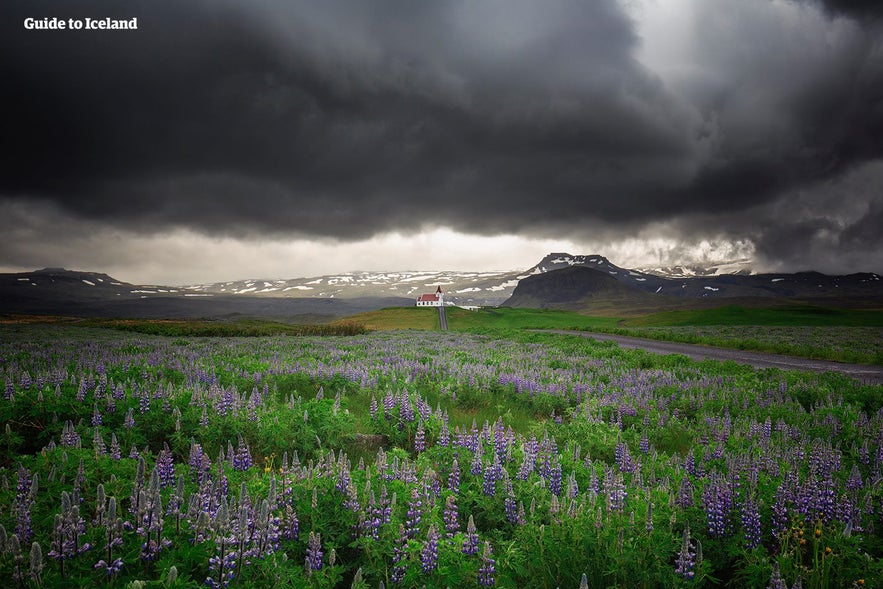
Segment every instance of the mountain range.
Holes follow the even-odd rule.
[[[0,312],[86,316],[155,318],[257,316],[305,322],[316,322],[389,306],[411,306],[418,295],[441,286],[447,303],[463,306],[484,306],[547,307],[591,311],[616,310],[617,306],[662,308],[700,301],[704,305],[737,300],[825,299],[852,306],[879,306],[883,298],[883,282],[875,272],[833,276],[812,272],[788,274],[752,274],[747,260],[705,267],[675,267],[638,270],[619,267],[600,255],[575,255],[553,252],[525,271],[500,272],[438,271],[354,272],[306,278],[280,279],[253,279],[181,286],[137,285],[117,280],[107,274],[51,268],[21,273],[0,274]]]

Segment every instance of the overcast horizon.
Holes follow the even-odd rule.
[[[126,282],[177,285],[251,278],[295,278],[362,270],[524,270],[551,252],[602,255],[621,267],[645,267],[699,264],[750,258],[758,271],[883,272],[883,9],[877,0],[562,0],[308,1],[304,0],[84,1],[12,0],[1,5],[0,64],[5,74],[0,101],[7,122],[0,138],[5,160],[0,178],[0,271],[24,271],[50,266],[107,273]],[[137,30],[33,30],[24,25],[27,19],[137,19]]]

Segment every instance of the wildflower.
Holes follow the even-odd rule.
[[[452,538],[459,531],[458,514],[458,507],[456,502],[456,498],[453,494],[447,496],[443,513],[443,517],[445,525],[446,535],[447,538]]]
[[[770,579],[766,589],[787,589],[787,585],[781,575],[778,563],[774,561],[772,571]]]
[[[238,471],[247,471],[253,464],[250,452],[241,435],[239,436],[237,449],[233,455],[233,468]]]
[[[404,562],[407,555],[407,549],[408,537],[404,525],[399,524],[399,534],[393,549],[391,580],[394,583],[401,583],[404,579],[406,570]]]
[[[425,451],[425,433],[423,420],[420,420],[418,423],[415,435],[414,446],[415,452],[419,453]]]
[[[175,481],[174,462],[172,454],[168,447],[168,445],[164,443],[163,447],[158,456],[156,462],[156,467],[159,477],[160,484],[163,488],[168,487],[173,485]]]
[[[492,548],[489,542],[485,540],[483,547],[480,566],[478,570],[478,584],[483,587],[492,587],[495,583],[494,574],[495,576],[495,561],[492,557]]]
[[[743,503],[741,511],[741,520],[745,537],[745,544],[748,549],[753,549],[760,545],[761,537],[761,525],[760,516],[757,504],[754,499],[746,497]]]
[[[604,484],[608,510],[612,512],[617,511],[622,511],[627,494],[621,472],[612,469],[608,469],[605,477]]]
[[[478,545],[479,541],[477,532],[472,515],[470,514],[467,525],[467,530],[462,549],[462,554],[469,555],[476,554],[478,551]]]
[[[111,433],[111,443],[110,447],[109,452],[110,457],[114,460],[121,460],[121,449],[115,433]]]
[[[310,571],[317,571],[322,569],[322,563],[323,553],[321,549],[321,533],[316,533],[311,531],[309,535],[306,558],[306,562]]]
[[[675,573],[686,579],[690,580],[694,578],[695,574],[694,568],[696,564],[696,553],[695,548],[690,536],[689,525],[686,525],[682,537],[682,545],[676,561]]]
[[[408,504],[408,509],[405,522],[407,537],[410,539],[416,537],[418,532],[422,517],[422,503],[419,491],[415,488],[411,488],[411,498]]]
[[[438,562],[438,540],[439,536],[437,526],[432,524],[428,532],[427,539],[423,544],[421,555],[422,570],[424,574],[429,574],[437,568]]]
[[[460,480],[460,472],[459,463],[457,459],[455,458],[452,464],[451,470],[448,476],[447,481],[448,488],[455,493],[455,494],[459,492]]]

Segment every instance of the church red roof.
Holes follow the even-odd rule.
[[[436,294],[423,294],[418,297],[418,302],[435,302],[439,301],[439,296]]]

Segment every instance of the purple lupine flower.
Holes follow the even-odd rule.
[[[371,402],[369,408],[369,412],[371,419],[375,418],[378,410],[378,404],[376,399],[377,398],[372,395]]]
[[[160,485],[164,488],[174,485],[175,480],[174,461],[172,454],[166,443],[160,452],[157,458],[155,467],[158,473]]]
[[[760,515],[756,501],[750,497],[746,497],[741,508],[741,521],[744,532],[745,546],[749,549],[753,549],[759,546],[761,541],[761,526]]]
[[[473,455],[473,458],[470,469],[471,474],[478,476],[482,474],[483,470],[482,457],[482,453],[483,455],[481,444],[479,443],[477,448]]]
[[[465,537],[462,549],[462,553],[466,555],[472,555],[478,553],[479,539],[472,515],[470,514],[467,525],[466,537]]]
[[[293,506],[290,503],[286,503],[282,527],[282,537],[288,540],[297,540],[299,537],[299,522],[297,513]]]
[[[400,524],[398,537],[395,542],[393,550],[392,563],[391,581],[396,584],[401,583],[404,579],[406,571],[405,561],[407,557],[407,553],[408,535],[405,529],[404,525]]]
[[[323,553],[321,549],[321,534],[310,531],[306,553],[306,561],[310,571],[318,571],[322,569],[323,563],[322,564]]]
[[[715,473],[703,491],[703,502],[706,513],[708,525],[708,534],[712,537],[724,537],[727,531],[730,512],[733,506],[732,489],[728,483]]]
[[[518,470],[518,474],[514,477],[525,482],[536,467],[537,457],[537,439],[531,435],[530,440],[524,443],[524,456],[521,462],[521,466]]]
[[[403,391],[399,396],[398,402],[399,406],[399,415],[403,422],[413,422],[415,419],[415,413],[414,408],[406,391]]]
[[[233,456],[233,469],[239,471],[246,471],[251,468],[253,464],[250,452],[241,435],[240,437],[239,435],[237,448]]]
[[[150,411],[151,404],[151,400],[149,392],[143,390],[139,399],[139,413],[143,414]]]
[[[424,452],[425,448],[425,436],[424,423],[422,419],[418,423],[416,430],[414,442],[414,448],[416,453]]]
[[[685,475],[681,480],[675,501],[675,504],[683,509],[687,509],[693,505],[693,497],[694,489],[689,476]]]
[[[495,583],[495,561],[492,557],[492,548],[489,541],[485,541],[483,547],[480,566],[478,570],[478,584],[483,587],[492,587]]]
[[[154,562],[162,550],[172,543],[162,536],[163,528],[163,511],[158,471],[155,468],[151,475],[151,480],[147,491],[141,491],[140,512],[136,514],[137,522],[136,533],[144,538],[141,548],[141,559],[145,562]]]
[[[460,469],[458,460],[455,458],[453,461],[451,469],[447,479],[447,485],[450,490],[455,494],[459,493],[460,481]]]
[[[616,447],[614,455],[615,457],[615,462],[621,472],[625,473],[634,471],[635,467],[628,447],[624,442],[619,442]]]
[[[507,522],[508,521],[515,524],[519,523],[518,513],[517,508],[517,504],[514,495],[510,490],[505,499],[504,498],[504,503]]]
[[[490,465],[489,465],[484,469],[483,486],[483,493],[488,496],[492,497],[495,495],[496,481],[502,479],[502,467],[500,463],[499,458],[495,452]]]
[[[770,579],[766,589],[787,589],[787,585],[782,576],[779,567],[778,562],[774,562],[772,571]]]
[[[383,400],[384,414],[385,419],[390,421],[391,417],[391,412],[395,405],[396,401],[395,397],[391,391],[388,391],[386,395]]]
[[[695,457],[694,450],[692,448],[685,458],[684,469],[687,473],[697,478],[701,478],[705,476],[705,471],[701,461],[697,461]]]
[[[557,459],[549,474],[549,489],[552,494],[560,497],[562,490],[562,468],[560,463]]]
[[[243,553],[249,557],[262,559],[274,553],[279,547],[280,529],[280,518],[272,513],[268,499],[262,499],[260,504],[253,517],[250,517],[249,510],[245,508],[241,509],[238,526],[240,534],[240,545],[244,547],[249,542],[249,548]]]
[[[67,492],[62,492],[62,507],[61,512],[55,515],[52,533],[52,548],[47,555],[60,562],[60,570],[62,578],[65,578],[65,567],[64,562],[90,549],[91,545],[85,542],[81,543],[82,538],[85,533],[85,520],[80,516],[79,507]]]
[[[121,460],[121,449],[115,433],[111,433],[111,443],[109,451],[109,456],[114,460]]]
[[[579,486],[577,481],[575,472],[571,472],[567,480],[567,496],[571,498],[575,498],[579,496]]]
[[[216,552],[209,560],[209,575],[205,580],[205,584],[214,589],[226,588],[234,578],[237,558],[234,548],[235,540],[231,533],[231,526],[228,506],[225,498],[220,504],[211,523],[213,533]]]
[[[381,489],[381,494],[378,503],[378,514],[383,524],[387,524],[390,523],[392,512],[392,502],[389,497],[386,485],[384,484]]]
[[[437,569],[438,563],[438,543],[439,535],[437,526],[434,523],[429,529],[426,540],[423,544],[421,552],[421,560],[422,570],[424,574],[428,574]]]
[[[455,495],[452,494],[447,496],[443,513],[443,517],[447,538],[452,538],[459,531],[458,508]]]
[[[848,478],[845,484],[846,489],[852,491],[856,491],[860,489],[864,486],[861,474],[857,465],[853,465],[852,469]]]
[[[690,534],[689,525],[686,525],[683,533],[681,549],[676,560],[675,573],[686,579],[690,580],[694,578],[695,574],[696,556],[695,546],[691,540]]]
[[[374,540],[379,540],[379,529],[382,524],[382,510],[378,505],[373,490],[369,493],[368,503],[364,511],[360,515],[360,522],[359,526],[362,533]]]
[[[789,519],[786,501],[786,493],[783,488],[784,484],[779,486],[775,495],[771,509],[772,513],[772,530],[774,535],[778,537],[787,529]]]
[[[35,501],[39,483],[39,478],[35,473],[33,476],[29,470],[19,465],[17,472],[17,480],[16,495],[13,501],[11,510],[15,517],[15,525],[14,532],[20,541],[28,542],[34,535],[31,522],[31,508]]]
[[[64,423],[61,438],[61,447],[80,447],[81,443],[81,439],[75,428],[74,424],[69,420]]]
[[[446,414],[443,417],[437,444],[442,447],[448,447],[450,444],[450,431],[448,425],[448,419]]]
[[[493,442],[495,451],[501,462],[505,460],[508,452],[508,440],[501,417],[500,416],[494,424],[493,433]]]
[[[416,487],[411,489],[411,496],[408,504],[408,508],[405,525],[406,532],[409,539],[415,538],[418,534],[422,516],[422,503],[420,494]]]
[[[105,543],[104,552],[105,558],[98,561],[93,568],[104,570],[109,580],[118,575],[123,567],[123,561],[119,558],[113,559],[113,550],[123,544],[122,536],[123,528],[122,520],[117,517],[117,504],[115,496],[108,499],[106,514],[103,521]]]
[[[604,494],[606,498],[608,511],[613,512],[623,510],[627,493],[622,475],[619,471],[612,469],[607,469],[604,481]]]
[[[135,421],[133,415],[133,409],[129,408],[124,418],[123,426],[127,429],[131,429],[135,427]]]
[[[96,427],[102,425],[103,421],[102,415],[98,407],[97,402],[93,408],[93,412],[91,420],[91,426]]]
[[[190,475],[198,486],[208,479],[211,466],[211,462],[209,458],[204,452],[200,444],[194,442],[191,445],[188,463],[190,470]]]

